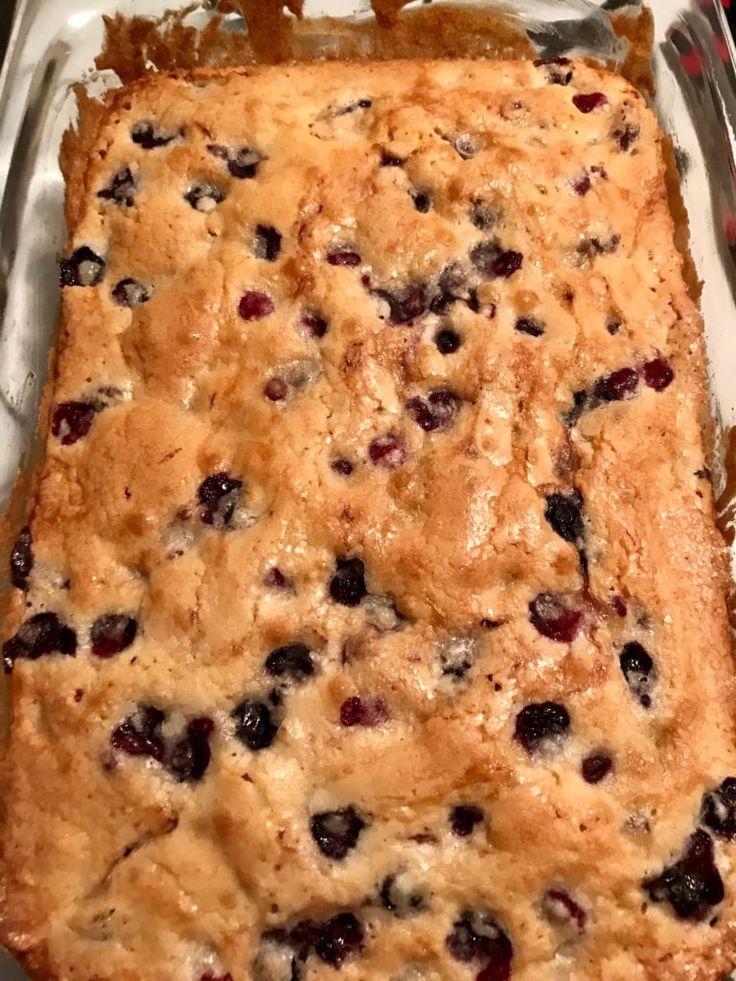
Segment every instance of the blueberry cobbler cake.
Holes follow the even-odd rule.
[[[668,205],[662,134],[640,95],[618,76],[564,58],[539,62],[330,64],[151,77],[113,93],[89,124],[86,148],[67,169],[70,244],[61,261],[62,335],[49,402],[48,444],[32,512],[11,553],[14,600],[2,652],[12,685],[13,723],[5,770],[2,934],[38,978],[132,981],[568,981],[716,981],[736,963],[736,751],[723,558],[715,529],[703,434],[708,429],[699,317],[687,290]]]

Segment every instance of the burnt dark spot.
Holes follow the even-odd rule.
[[[155,706],[141,705],[134,714],[126,718],[111,734],[110,742],[113,747],[131,756],[148,756],[160,762],[163,761],[165,750],[164,741],[160,731],[162,725],[166,717],[166,713]]]
[[[730,840],[736,839],[736,777],[727,777],[719,786],[705,793],[701,802],[700,821],[714,832],[718,837]]]
[[[642,886],[654,903],[668,902],[679,919],[702,920],[711,915],[712,908],[720,903],[724,897],[723,881],[715,864],[713,842],[709,834],[698,828],[689,838],[681,858],[669,866],[665,867],[662,873],[644,880]]]
[[[145,150],[149,150],[159,148],[167,145],[175,140],[180,134],[180,132],[167,133],[160,131],[154,122],[150,120],[140,120],[135,123],[131,129],[131,140]]]
[[[281,253],[282,243],[282,235],[272,226],[260,224],[256,226],[255,233],[253,250],[256,257],[268,261],[275,261]]]
[[[254,751],[259,751],[270,746],[276,736],[279,727],[274,720],[271,709],[264,702],[253,699],[244,699],[233,711],[231,716],[235,722],[235,736],[250,749]]]
[[[558,703],[548,701],[539,703],[531,703],[523,707],[516,717],[514,738],[521,743],[528,753],[533,754],[552,742],[556,742],[568,735],[570,727],[570,717],[566,708]]]
[[[88,246],[80,246],[68,257],[60,259],[60,286],[65,287],[77,286],[82,287],[90,287],[99,284],[105,276],[105,261]]]
[[[643,645],[636,641],[631,641],[624,645],[619,656],[620,666],[629,687],[633,694],[644,708],[651,707],[651,689],[655,678],[654,661]]]
[[[136,618],[126,614],[106,614],[97,618],[92,625],[90,636],[92,654],[101,658],[109,658],[121,652],[131,646],[137,636],[138,626]]]
[[[32,534],[29,526],[25,526],[18,535],[11,551],[10,560],[10,581],[18,589],[25,590],[28,586],[28,580],[33,568],[34,560],[32,546]]]
[[[173,746],[166,756],[165,765],[169,773],[179,782],[196,782],[202,778],[210,763],[211,753],[209,741],[215,725],[210,717],[200,717],[190,721],[186,728],[186,732]]]
[[[118,306],[132,309],[146,302],[150,299],[150,292],[143,284],[132,278],[124,278],[115,285],[112,291],[112,296]]]
[[[483,822],[485,815],[483,809],[477,805],[471,804],[461,804],[453,807],[450,813],[450,824],[452,833],[458,837],[467,837],[471,835],[477,826]]]
[[[367,593],[365,578],[365,569],[363,561],[358,558],[337,558],[335,570],[331,578],[329,588],[331,598],[336,602],[344,606],[353,607],[358,605]]]
[[[320,852],[328,858],[338,861],[342,861],[356,845],[359,837],[366,824],[352,805],[337,810],[321,812],[313,815],[310,820],[310,832]]]
[[[234,513],[240,499],[243,483],[240,479],[233,477],[226,472],[218,472],[207,477],[200,485],[197,492],[197,497],[200,505],[199,514],[202,522],[219,529],[227,528],[231,524]]]
[[[460,401],[454,393],[448,390],[439,390],[430,393],[426,398],[416,396],[409,399],[406,403],[406,409],[411,418],[426,432],[445,431],[452,425],[458,412]]]
[[[125,166],[119,169],[112,177],[108,185],[96,193],[99,198],[112,201],[121,206],[129,207],[133,205],[137,188],[135,179],[129,167]]]
[[[42,612],[34,615],[21,624],[16,634],[3,644],[3,662],[6,673],[10,673],[16,659],[35,660],[42,656],[56,654],[75,657],[77,648],[77,636],[75,631],[61,620],[57,614],[50,612]]]
[[[310,649],[304,644],[300,642],[289,644],[273,650],[267,657],[265,663],[266,672],[273,677],[281,678],[288,681],[301,682],[312,676],[315,670]]]

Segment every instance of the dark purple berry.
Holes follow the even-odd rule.
[[[413,888],[411,884],[403,881],[406,876],[393,874],[387,876],[382,882],[379,893],[381,905],[399,919],[408,918],[426,910],[426,903],[423,893]]]
[[[592,184],[590,177],[586,172],[574,177],[571,183],[572,189],[577,196],[583,197],[591,190]]]
[[[581,545],[584,535],[584,527],[582,513],[582,497],[578,491],[574,490],[568,494],[554,493],[547,496],[546,501],[545,518],[555,532],[566,541],[572,544]]]
[[[111,734],[110,740],[112,747],[132,756],[148,756],[160,762],[163,761],[165,749],[160,729],[166,717],[165,712],[155,707],[143,705],[132,715],[125,719]]]
[[[360,109],[369,109],[372,105],[372,100],[369,98],[362,98],[351,103],[345,105],[337,109],[334,113],[335,116],[342,116],[351,114]]]
[[[458,133],[443,137],[464,160],[470,159],[478,154],[482,147],[479,139],[470,133]]]
[[[426,399],[416,396],[407,401],[406,408],[411,418],[426,432],[443,431],[449,428],[455,420],[459,406],[459,399],[453,392],[445,390],[431,392]]]
[[[326,259],[330,265],[337,266],[356,267],[360,265],[362,261],[361,257],[357,252],[347,249],[336,248],[327,253]]]
[[[435,343],[438,350],[442,355],[448,355],[456,352],[462,344],[462,340],[459,334],[453,328],[444,328],[435,335]]]
[[[464,963],[476,961],[484,964],[484,969],[477,977],[483,976],[484,981],[507,981],[511,976],[511,965],[513,954],[512,944],[507,935],[492,915],[487,911],[468,910],[463,911],[452,927],[446,938],[446,944],[450,954],[454,959]]]
[[[235,722],[235,736],[254,752],[270,747],[278,731],[278,725],[274,722],[270,708],[265,703],[250,699],[245,699],[234,710],[231,715]]]
[[[386,290],[380,289],[373,290],[373,294],[386,302],[389,308],[389,322],[395,325],[402,325],[409,324],[424,315],[427,310],[427,300],[425,287],[420,284],[414,284],[397,293],[392,293]]]
[[[349,957],[355,954],[362,948],[364,941],[364,928],[360,921],[353,913],[345,912],[335,915],[318,926],[314,943],[314,951],[320,959],[333,967],[338,968]]]
[[[55,654],[75,656],[77,648],[77,636],[73,629],[61,621],[57,614],[50,612],[42,612],[34,615],[21,624],[16,634],[3,644],[3,661],[6,674],[12,671],[14,661],[18,659],[33,660],[45,655]]]
[[[616,142],[621,152],[628,152],[638,140],[640,135],[640,129],[637,125],[626,122],[614,128],[611,135],[613,140]]]
[[[328,329],[328,323],[326,319],[319,314],[312,312],[307,312],[302,315],[301,323],[307,330],[311,336],[317,339],[324,337]]]
[[[184,195],[185,199],[194,210],[205,213],[209,213],[219,204],[225,200],[226,194],[222,188],[214,184],[207,182],[198,182],[191,186]]]
[[[189,722],[184,736],[176,742],[166,757],[165,764],[167,769],[178,782],[194,782],[200,780],[208,767],[211,757],[211,752],[209,740],[214,728],[214,722],[208,717],[200,717]]]
[[[476,660],[478,653],[478,642],[472,635],[464,634],[450,634],[440,640],[437,646],[441,675],[457,682],[463,681]]]
[[[610,317],[606,323],[606,328],[607,332],[613,336],[619,333],[620,329],[622,325],[621,320],[615,317]]]
[[[385,701],[381,696],[366,698],[362,698],[358,696],[351,696],[342,703],[340,710],[340,723],[346,727],[360,726],[371,728],[381,724],[388,718],[388,709]]]
[[[469,214],[470,221],[476,228],[482,231],[487,231],[494,227],[498,221],[499,215],[497,210],[489,204],[480,200],[475,200],[471,202]]]
[[[330,465],[331,469],[337,474],[341,476],[348,476],[352,474],[354,468],[351,462],[344,458],[339,458],[332,461]]]
[[[539,633],[552,640],[562,643],[572,643],[582,626],[583,614],[581,610],[566,606],[559,596],[549,593],[541,593],[529,605],[529,617],[532,624]]]
[[[536,67],[547,67],[547,78],[548,84],[555,84],[563,86],[569,85],[573,76],[573,69],[569,67],[570,63],[569,59],[562,57],[550,57],[552,58],[538,59],[533,62]]]
[[[263,581],[264,586],[274,589],[286,589],[291,587],[291,582],[278,567],[274,566],[268,570],[264,576]]]
[[[523,257],[521,253],[511,250],[503,250],[496,241],[478,244],[470,251],[470,259],[477,270],[487,279],[509,278],[523,266]]]
[[[427,213],[430,209],[432,201],[429,192],[425,190],[413,189],[410,194],[416,210],[421,213]]]
[[[380,165],[383,167],[401,167],[405,161],[402,158],[382,148],[380,160]]]
[[[331,578],[329,589],[331,598],[339,604],[350,607],[356,607],[367,593],[365,581],[365,569],[363,561],[358,558],[337,558],[336,563],[336,568]]]
[[[577,254],[584,258],[591,261],[598,256],[614,254],[617,250],[622,237],[616,233],[611,235],[608,240],[602,240],[596,237],[583,239],[577,246]]]
[[[646,649],[638,641],[631,641],[624,645],[619,656],[620,666],[629,687],[634,695],[645,708],[649,708],[651,704],[651,688],[655,676],[653,660]]]
[[[590,401],[590,395],[584,390],[580,390],[573,393],[573,403],[572,407],[563,413],[562,418],[566,426],[571,427],[577,424],[583,413],[588,406]]]
[[[678,918],[692,920],[701,920],[710,915],[712,907],[718,905],[724,898],[723,881],[715,864],[713,842],[709,834],[698,828],[689,838],[681,858],[669,866],[665,867],[662,873],[644,880],[642,886],[654,903],[669,902]]]
[[[208,971],[200,976],[199,981],[233,981],[232,975],[229,973],[215,975],[212,971]]]
[[[587,922],[587,913],[570,895],[566,890],[559,888],[550,888],[542,898],[541,905],[542,911],[548,921],[556,926],[566,927],[573,926],[576,933],[583,933]]]
[[[88,434],[97,415],[101,408],[98,402],[70,401],[57,404],[52,417],[51,429],[54,436],[58,437],[62,445],[72,445]]]
[[[624,367],[607,376],[603,376],[596,381],[594,388],[594,395],[603,402],[620,401],[632,397],[636,390],[640,376],[635,369]]]
[[[254,253],[256,257],[268,261],[275,261],[278,257],[281,251],[282,243],[282,235],[272,226],[268,226],[260,224],[256,226],[255,232]]]
[[[514,327],[515,330],[533,337],[541,337],[545,332],[545,325],[533,317],[521,317],[516,320]]]
[[[140,282],[132,278],[126,278],[119,281],[112,290],[112,296],[116,303],[121,307],[134,308],[146,302],[150,299],[150,294],[147,288]]]
[[[714,832],[719,837],[729,840],[736,840],[736,778],[727,777],[720,786],[704,794],[701,805],[700,821]]]
[[[657,358],[644,364],[642,371],[645,383],[649,387],[658,392],[663,390],[669,386],[674,378],[674,371],[666,360],[662,358]]]
[[[274,649],[268,656],[265,662],[266,672],[273,677],[282,678],[296,682],[300,682],[312,676],[315,670],[310,649],[304,643],[297,642]]]
[[[138,628],[137,620],[132,616],[124,614],[106,614],[96,619],[92,626],[90,635],[92,655],[102,658],[109,658],[121,652],[131,646],[136,637]]]
[[[602,781],[613,769],[613,761],[610,755],[604,750],[595,750],[582,760],[581,771],[584,780],[590,784],[596,784]]]
[[[225,472],[218,472],[207,477],[200,485],[197,492],[200,509],[199,513],[202,522],[219,529],[227,528],[230,524],[239,501],[243,485],[242,480],[233,477]]]
[[[106,187],[97,192],[97,196],[103,199],[112,201],[119,205],[129,207],[133,205],[137,188],[135,179],[129,167],[124,166],[115,173]]]
[[[60,283],[62,287],[76,286],[83,287],[89,287],[97,285],[104,278],[105,268],[105,261],[88,246],[80,246],[69,257],[60,259]]]
[[[264,158],[258,151],[245,147],[234,150],[218,144],[211,144],[206,147],[211,154],[226,163],[229,173],[237,179],[252,179],[256,177],[258,166]]]
[[[288,383],[283,379],[279,377],[275,377],[268,380],[264,387],[263,392],[265,396],[269,401],[276,402],[281,402],[286,400],[290,391]]]
[[[577,109],[583,114],[587,114],[600,107],[608,103],[607,97],[602,92],[595,92],[591,93],[574,95],[572,100]]]
[[[627,605],[625,599],[619,595],[614,595],[611,600],[611,604],[616,613],[621,617],[626,617],[627,613]]]
[[[162,147],[170,143],[178,137],[179,133],[167,134],[161,133],[157,128],[154,122],[150,120],[139,120],[133,126],[131,130],[131,137],[132,141],[143,149],[148,150]]]
[[[322,854],[331,859],[341,861],[356,846],[359,836],[367,824],[352,805],[337,810],[318,813],[313,815],[310,820],[310,832],[318,848]]]
[[[405,445],[399,437],[392,433],[388,433],[373,440],[370,444],[368,450],[369,456],[372,463],[385,469],[393,470],[401,466],[406,461],[407,453]]]
[[[274,309],[274,304],[271,298],[265,293],[251,290],[244,293],[239,302],[238,309],[240,317],[247,321],[264,318],[272,313]]]
[[[541,748],[550,740],[557,740],[567,736],[570,726],[570,717],[566,708],[560,704],[548,701],[540,703],[531,703],[523,707],[516,717],[514,738],[521,743],[528,753],[533,754]]]
[[[482,823],[485,817],[483,809],[476,805],[470,804],[461,804],[453,807],[450,814],[450,822],[452,833],[458,837],[466,837],[471,835],[477,825]]]
[[[30,527],[26,526],[20,532],[13,546],[10,557],[10,580],[17,589],[25,590],[28,585],[28,579],[32,570],[34,562],[32,547],[32,536]]]

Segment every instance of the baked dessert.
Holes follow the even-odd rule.
[[[734,964],[736,796],[733,683],[725,605],[725,560],[715,526],[704,446],[708,425],[701,326],[674,242],[661,134],[642,98],[619,76],[560,58],[552,62],[323,64],[144,78],[87,111],[80,136],[65,157],[70,241],[61,265],[62,335],[50,402],[47,451],[28,528],[19,535],[10,564],[17,591],[3,649],[15,714],[5,772],[2,934],[36,976],[66,979],[439,981],[717,979]]]

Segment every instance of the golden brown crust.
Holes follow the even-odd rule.
[[[52,428],[33,515],[34,565],[27,594],[17,594],[6,636],[40,612],[52,612],[77,633],[76,657],[50,652],[31,660],[28,636],[10,645],[14,710],[2,865],[5,888],[0,933],[39,977],[74,979],[291,978],[291,949],[266,931],[348,912],[362,924],[363,942],[339,968],[346,981],[464,980],[508,953],[495,928],[510,938],[514,981],[706,980],[730,966],[734,885],[730,841],[712,835],[726,899],[698,905],[702,919],[678,919],[658,889],[651,898],[641,884],[677,860],[698,823],[702,797],[734,773],[733,683],[724,600],[726,569],[704,470],[705,364],[699,316],[686,284],[668,204],[662,134],[640,95],[620,78],[583,64],[417,62],[319,65],[151,76],[87,107],[61,158],[68,184],[69,255],[86,246],[106,263],[99,285],[65,287]],[[342,859],[320,853],[309,827],[314,814],[350,805],[366,822]],[[514,737],[519,712],[542,701],[566,707],[570,731],[538,745]],[[91,623],[111,613],[135,617],[138,633],[125,650],[103,659],[90,651]],[[247,698],[261,702],[279,728],[269,746],[245,746],[231,713]],[[445,940],[466,909],[491,913],[496,924],[462,961]],[[296,641],[308,647],[313,670],[286,681],[263,668],[269,652]],[[126,753],[116,727],[142,728],[141,705],[167,713],[145,756]],[[306,981],[336,977],[325,942],[313,938],[295,953]],[[345,576],[333,587],[337,558],[362,559],[369,596],[345,606]],[[212,760],[194,779],[187,724],[210,718]],[[624,679],[619,656],[632,641],[643,645],[656,663],[648,678]],[[530,606],[543,593],[564,598],[570,641],[549,638],[550,600]],[[597,784],[582,780],[581,761],[597,748],[611,755],[614,770]],[[482,808],[483,818],[466,837],[453,833],[449,812],[458,803]],[[380,898],[390,876],[422,898],[406,908]],[[575,509],[581,495],[584,529],[551,516],[556,493]],[[223,472],[240,482],[215,503],[201,482]],[[95,406],[82,436],[78,416],[57,409],[69,401]],[[436,344],[440,329],[455,331],[460,347],[444,356]],[[95,261],[67,268],[67,281],[94,279]],[[576,917],[549,892],[564,890],[583,912]],[[331,469],[336,458],[351,461],[349,476]]]

